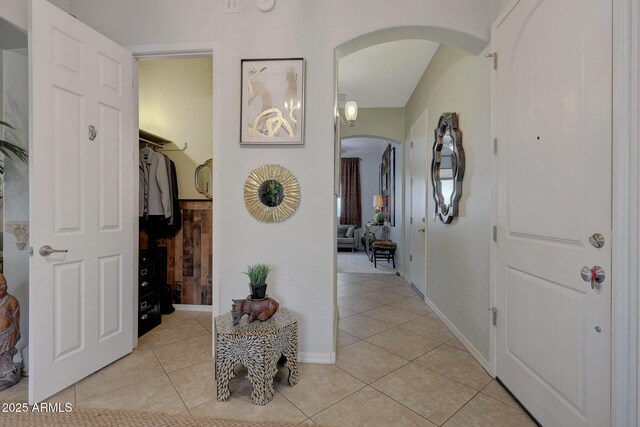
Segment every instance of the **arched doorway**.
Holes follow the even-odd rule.
[[[346,57],[369,47],[405,39],[431,40],[440,43],[437,54],[438,64],[418,85],[411,96],[429,98],[429,102],[407,102],[404,113],[403,134],[398,140],[402,140],[402,159],[403,179],[399,180],[403,201],[405,230],[410,221],[406,203],[409,198],[409,180],[407,173],[410,164],[408,144],[415,136],[411,130],[421,126],[422,144],[426,153],[421,161],[426,171],[430,161],[433,130],[440,114],[449,111],[458,111],[464,119],[463,134],[469,136],[471,166],[465,180],[463,200],[464,211],[456,224],[447,227],[439,222],[432,222],[429,210],[415,218],[425,228],[433,232],[426,236],[428,257],[424,256],[431,265],[427,264],[426,280],[416,286],[424,295],[424,300],[438,316],[472,353],[484,368],[490,371],[490,326],[487,310],[489,303],[489,259],[490,235],[476,230],[490,230],[491,180],[491,151],[482,148],[491,141],[490,90],[491,61],[478,54],[487,44],[471,46],[461,41],[460,33],[428,27],[389,28],[361,36],[337,48],[335,54],[336,75],[340,77],[340,62]],[[474,245],[478,248],[485,248],[477,256],[476,275],[470,274],[471,265],[458,265],[454,268],[447,268],[446,259],[453,260],[461,253],[466,253]],[[463,81],[474,81],[475,87],[464,86],[469,95],[466,100],[459,84]],[[478,69],[477,81],[467,75],[468,79],[458,73],[462,68],[471,73]],[[426,173],[423,179],[425,193],[432,187]],[[336,111],[340,112],[340,97],[336,89]],[[464,301],[456,303],[455,294],[464,295]],[[400,245],[404,250],[406,259],[407,237]],[[439,102],[434,101],[429,93],[438,94]],[[375,134],[365,129],[354,134]],[[449,100],[446,91],[457,93]],[[429,107],[429,116],[420,117]],[[349,137],[357,127],[348,129]],[[431,194],[427,192],[425,200],[431,200]],[[338,307],[341,294],[338,288]],[[383,120],[376,120],[378,126]]]

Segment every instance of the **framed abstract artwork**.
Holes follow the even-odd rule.
[[[288,58],[284,59],[241,59],[241,123],[240,144],[266,145],[273,144],[303,144],[304,126],[304,58]]]

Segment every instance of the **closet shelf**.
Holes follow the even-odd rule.
[[[158,144],[162,146],[166,144],[170,144],[174,142],[173,141],[166,139],[145,130],[139,129],[139,141],[147,143]]]
[[[150,144],[154,146],[162,149],[162,151],[186,151],[187,147],[187,143],[185,141],[184,148],[174,149],[168,149],[162,148],[167,144],[171,144],[175,142],[141,129],[139,129],[139,142],[141,143]]]

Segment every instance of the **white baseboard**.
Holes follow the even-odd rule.
[[[298,358],[299,363],[307,363],[328,364],[335,364],[336,356],[335,352],[331,353],[306,353],[302,352],[304,353],[299,353]]]
[[[408,282],[411,287],[417,294],[423,298],[425,298],[425,297],[422,293],[413,283],[409,281],[410,282]]]
[[[205,305],[183,304],[173,304],[173,305],[176,310],[185,311],[207,312],[212,312],[212,306],[210,305]]]
[[[470,353],[493,378],[494,376],[490,364],[486,359],[464,336],[455,326],[436,306],[430,299],[425,296],[424,300],[427,305],[440,319],[450,330],[455,336],[467,349]]]

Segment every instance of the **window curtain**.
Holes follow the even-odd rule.
[[[341,158],[341,189],[340,193],[341,201],[340,224],[344,224],[353,225],[357,228],[361,227],[362,223],[361,195],[360,174],[360,158]]]

